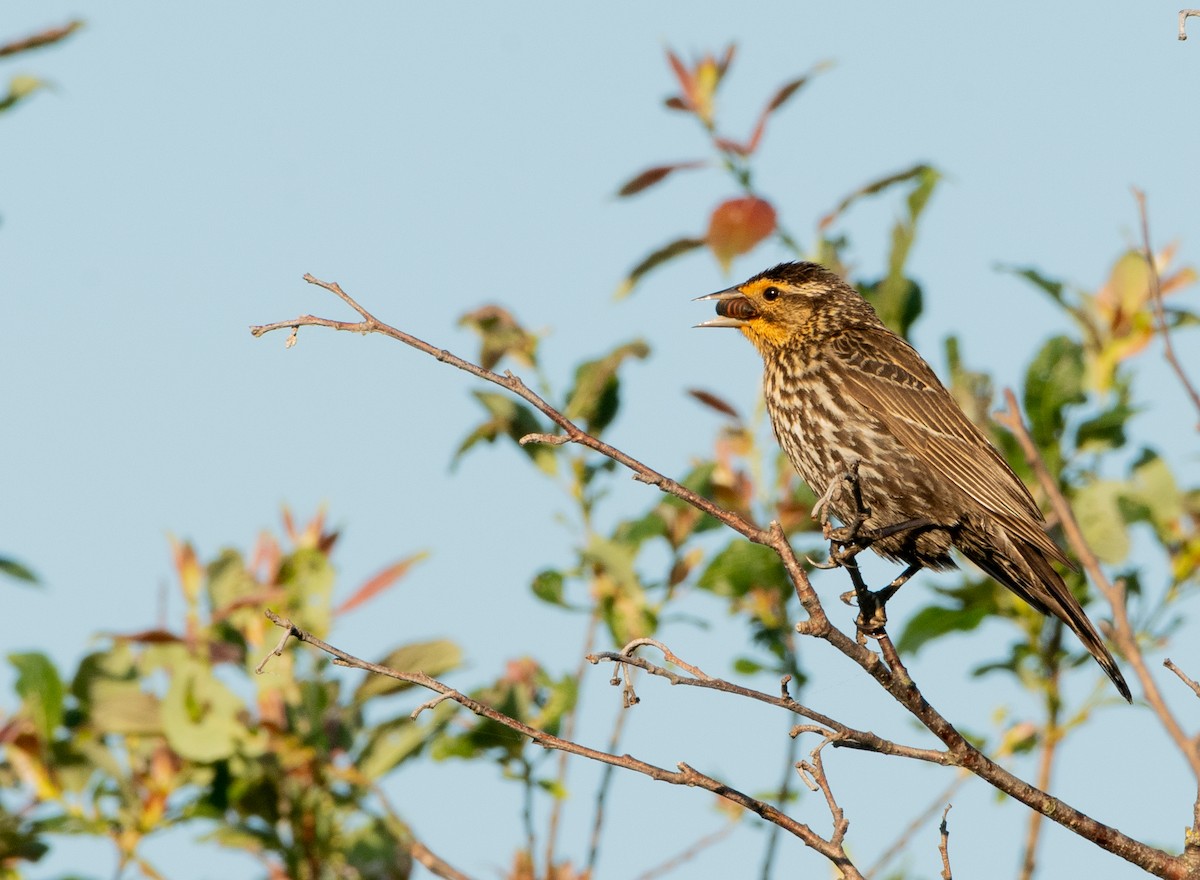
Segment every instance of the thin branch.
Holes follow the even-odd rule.
[[[558,840],[558,832],[565,798],[555,795],[548,824],[545,863],[547,877],[553,877],[555,853]],[[571,711],[567,714],[562,727],[563,739],[574,740],[581,704],[580,699],[576,699]],[[583,652],[585,656],[591,652],[600,618],[597,611],[591,615],[585,634]],[[560,752],[556,769],[556,785],[560,790],[565,791],[568,772],[568,753]],[[573,677],[579,692],[586,672],[587,659],[580,658]]]
[[[822,749],[839,738],[838,734],[828,735],[827,731],[811,725],[804,725],[792,732],[795,736],[799,731],[820,733],[824,738],[810,753],[811,761],[801,761],[796,764],[796,768],[806,785],[814,792],[819,791],[823,794],[833,822],[832,836],[829,841],[840,846],[848,829],[849,823],[836,799],[824,768],[821,753]]]
[[[973,778],[967,770],[960,770],[955,779],[945,789],[932,799],[927,808],[917,815],[867,871],[868,877],[873,877],[881,872],[886,865],[907,847],[915,834],[923,829],[928,821],[936,814],[938,810],[952,798],[967,780]]]
[[[949,830],[948,832],[947,816],[952,805],[948,804],[943,812],[942,818],[939,828],[940,836],[939,847],[942,863],[942,880],[952,880],[952,873],[949,859],[948,844]]]
[[[327,643],[297,626],[291,621],[268,610],[264,614],[276,625],[287,631],[296,640],[310,644],[333,657],[335,664],[357,669],[411,683],[445,695],[473,713],[523,735],[544,748],[560,750],[596,761],[641,773],[655,780],[677,785],[702,788],[755,813],[767,821],[779,825],[826,858],[849,880],[865,880],[841,845],[823,838],[806,825],[793,819],[771,805],[724,784],[684,763],[678,763],[678,771],[671,771],[627,755],[610,754],[572,742],[526,724],[476,700],[421,672],[405,672],[361,659]]]
[[[1185,673],[1169,658],[1164,660],[1163,665],[1177,675],[1193,692],[1198,697],[1200,697],[1200,684],[1191,678]]]
[[[780,708],[807,719],[827,729],[827,733],[836,734],[835,747],[845,747],[889,755],[895,755],[942,765],[951,765],[952,759],[948,752],[902,745],[883,738],[871,732],[855,729],[799,703],[785,692],[778,696],[759,691],[719,678],[692,678],[678,674],[639,657],[619,652],[600,652],[586,657],[591,663],[610,662],[637,667],[653,675],[665,678],[673,685],[692,686],[733,694]]]
[[[587,859],[585,866],[586,877],[596,876],[596,867],[599,857],[602,834],[606,813],[607,799],[610,792],[615,768],[611,765],[606,765],[603,769],[600,782],[596,791],[595,806]],[[624,707],[617,711],[608,744],[608,751],[615,754],[622,738],[626,720],[629,716]]]
[[[1143,689],[1144,698],[1187,762],[1198,782],[1197,795],[1193,808],[1193,825],[1187,835],[1183,860],[1189,863],[1193,872],[1200,875],[1200,746],[1186,734],[1167,705],[1155,680],[1151,675],[1128,614],[1123,585],[1111,581],[1104,572],[1095,553],[1086,540],[1071,508],[1057,482],[1049,472],[1022,420],[1016,398],[1011,389],[1005,389],[1006,410],[995,415],[997,421],[1012,432],[1062,526],[1068,543],[1089,577],[1111,606],[1113,616],[1112,637],[1121,653],[1132,666]]]
[[[1180,10],[1178,26],[1179,25],[1178,38],[1181,42],[1187,40],[1186,25],[1187,18],[1195,16],[1200,16],[1200,9],[1185,9]]]
[[[425,845],[419,841],[413,841],[410,847],[410,852],[413,858],[436,876],[448,880],[472,880],[469,876],[457,870],[434,853]]]
[[[738,821],[731,821],[715,831],[703,836],[678,854],[639,875],[637,880],[654,880],[667,874],[694,859],[704,851],[721,842],[739,827]]]
[[[377,320],[336,285],[306,275],[304,279],[337,295],[364,319],[359,322],[339,322],[309,316],[250,328],[255,337],[277,329],[319,326],[362,333],[379,332],[477,377],[506,388],[545,415],[574,442],[599,453],[631,470],[636,478],[682,500],[751,540],[775,550],[782,562],[808,618],[795,625],[798,633],[821,639],[857,664],[948,748],[947,762],[967,769],[1000,790],[1084,838],[1155,875],[1173,880],[1200,878],[1200,830],[1194,835],[1197,860],[1193,861],[1191,841],[1184,857],[1176,857],[1129,837],[1014,776],[970,744],[954,726],[926,700],[913,683],[888,640],[879,638],[888,661],[832,625],[781,525],[775,521],[763,530],[734,512],[728,511],[579,428],[511,373],[497,374]],[[676,773],[639,761],[589,749],[530,728],[456,692],[452,698],[470,710],[526,734],[545,747],[563,749],[587,758],[633,770],[665,782],[702,787],[746,807],[784,828],[830,859],[847,876],[861,876],[844,852],[772,806],[729,788],[681,763]],[[419,673],[405,673],[401,678],[442,693],[453,690]],[[397,672],[358,661],[350,664],[397,678]],[[635,658],[612,654],[603,659],[636,665]],[[1196,817],[1200,826],[1200,799]],[[697,686],[711,686],[698,679]]]
[[[1062,730],[1059,724],[1061,703],[1058,692],[1060,675],[1060,667],[1056,660],[1061,647],[1062,624],[1056,621],[1053,630],[1053,638],[1045,653],[1049,675],[1047,699],[1047,716],[1041,739],[1041,751],[1036,786],[1045,791],[1050,791],[1054,762],[1062,737]],[[1030,814],[1021,871],[1018,876],[1019,880],[1033,880],[1036,866],[1037,853],[1044,817],[1039,813],[1034,812]]]
[[[1132,191],[1138,206],[1143,248],[1143,255],[1149,269],[1152,305],[1158,331],[1162,337],[1164,346],[1164,357],[1175,373],[1191,400],[1198,414],[1200,414],[1200,394],[1190,380],[1177,357],[1166,319],[1160,278],[1156,264],[1150,238],[1145,192],[1133,187]],[[1183,34],[1183,13],[1181,13],[1181,34]],[[1200,10],[1191,10],[1191,14],[1200,14]],[[1200,432],[1200,421],[1195,427]]]

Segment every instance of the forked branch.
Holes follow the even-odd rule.
[[[1200,880],[1200,863],[1191,858],[1191,846],[1185,857],[1174,856],[1122,834],[1011,774],[970,744],[948,720],[928,703],[909,675],[885,630],[872,634],[880,646],[880,654],[833,626],[781,526],[774,522],[764,529],[712,502],[578,427],[510,372],[498,374],[379,321],[336,285],[305,275],[305,280],[332,292],[358,313],[360,322],[341,322],[305,315],[296,319],[250,328],[255,337],[274,330],[309,326],[386,335],[470,374],[500,386],[521,397],[550,420],[570,442],[589,448],[628,468],[636,478],[682,500],[754,542],[770,547],[780,556],[808,618],[796,626],[799,633],[821,639],[852,660],[945,745],[946,762],[967,769],[990,784],[1070,830],[1155,875],[1173,880]],[[847,877],[861,876],[841,848],[771,806],[728,787],[682,763],[677,772],[578,745],[523,725],[421,673],[402,673],[362,661],[313,638],[285,621],[276,621],[293,636],[312,643],[350,665],[424,686],[480,715],[529,736],[535,742],[615,766],[621,766],[667,782],[701,787],[742,805],[797,836],[832,861]],[[623,656],[603,658],[629,664],[637,658]],[[709,686],[706,679],[696,679],[695,686]],[[545,438],[524,438],[532,442]]]
[[[681,762],[675,772],[626,755],[617,755],[590,748],[537,729],[482,703],[419,671],[403,671],[366,661],[325,642],[286,619],[268,610],[265,615],[276,625],[285,630],[284,640],[257,669],[261,673],[270,657],[280,654],[289,637],[308,643],[332,656],[336,664],[407,682],[435,692],[438,697],[418,707],[414,715],[436,702],[451,700],[479,716],[490,720],[525,736],[538,745],[640,773],[656,780],[676,785],[702,788],[753,812],[790,833],[827,858],[850,880],[865,880],[847,855],[838,836],[828,839],[823,838],[806,825],[786,815],[770,804],[741,792]]]

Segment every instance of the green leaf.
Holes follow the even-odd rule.
[[[1080,344],[1062,334],[1046,341],[1026,370],[1024,393],[1024,408],[1030,422],[1030,432],[1036,444],[1046,453],[1052,453],[1047,463],[1054,472],[1061,463],[1060,441],[1065,423],[1065,408],[1086,402],[1083,353]]]
[[[634,566],[638,550],[637,546],[594,535],[581,555],[584,562],[590,565],[592,572],[592,590],[604,620],[617,644],[624,645],[634,638],[650,636],[657,627],[657,615],[648,605],[644,588]]]
[[[950,378],[949,389],[957,402],[973,423],[983,427],[990,427],[990,412],[993,390],[991,378],[985,373],[970,370],[963,364],[959,348],[959,339],[955,336],[948,336],[945,342],[945,348]]]
[[[618,370],[627,358],[645,359],[650,351],[649,346],[640,339],[620,346],[604,357],[581,364],[576,370],[574,385],[568,394],[564,414],[573,421],[583,421],[588,432],[597,436],[611,423],[617,412],[619,404],[619,389]]]
[[[327,554],[315,547],[301,547],[284,558],[280,566],[278,580],[280,585],[286,589],[289,614],[296,625],[322,638],[329,632],[332,616],[332,597],[335,575]]]
[[[897,649],[904,653],[915,653],[927,643],[951,633],[973,631],[988,615],[988,609],[981,605],[962,608],[953,608],[931,605],[921,609],[908,621],[897,643]]]
[[[477,391],[472,394],[484,407],[489,414],[489,419],[476,427],[460,445],[452,458],[452,468],[462,456],[479,442],[493,443],[499,438],[505,436],[516,442],[530,433],[544,433],[545,429],[531,408],[503,393]],[[556,458],[553,448],[544,444],[533,443],[518,447],[544,472],[553,476],[556,468]]]
[[[37,585],[39,582],[37,577],[33,571],[16,560],[8,557],[0,557],[0,575],[5,575],[15,580]]]
[[[54,665],[46,655],[38,652],[8,654],[8,660],[18,673],[15,688],[22,701],[23,707],[36,729],[40,740],[47,744],[53,741],[54,733],[62,722],[65,687]]]
[[[549,683],[545,690],[540,711],[528,722],[533,726],[556,735],[559,731],[563,717],[575,707],[578,699],[578,683],[571,675],[565,675],[557,680]]]
[[[923,295],[920,286],[906,278],[901,277],[894,280],[886,278],[882,281],[858,285],[859,292],[870,302],[886,325],[895,332],[906,337],[923,309]]]
[[[212,609],[219,610],[226,608],[237,600],[261,590],[251,574],[246,569],[244,559],[238,551],[226,548],[208,567],[206,587]]]
[[[162,703],[163,732],[170,746],[183,758],[201,763],[215,762],[232,756],[240,740],[249,735],[240,718],[245,710],[244,705],[225,685],[215,679],[210,668],[196,660],[190,659],[172,670],[172,679]]]
[[[783,564],[776,553],[768,547],[735,538],[711,560],[697,581],[697,586],[721,596],[729,598],[742,597],[752,590],[761,588],[790,590],[790,582]]]
[[[1049,278],[1036,269],[1029,267],[1001,266],[997,267],[1002,271],[1006,271],[1026,280],[1048,295],[1057,303],[1063,306],[1067,305],[1064,293],[1065,283]]]
[[[1124,403],[1120,403],[1081,423],[1076,430],[1075,441],[1076,448],[1080,451],[1099,452],[1120,448],[1126,444],[1125,424],[1138,410]]]
[[[539,339],[537,335],[526,330],[508,310],[496,305],[487,305],[461,316],[458,323],[475,331],[481,339],[479,362],[484,369],[492,370],[503,357],[508,356],[525,365],[536,366]]]
[[[734,670],[741,675],[753,675],[762,671],[765,667],[760,663],[750,658],[744,657],[738,657],[734,663]]]
[[[431,722],[423,724],[405,715],[382,724],[371,730],[368,743],[354,764],[360,773],[372,780],[380,779],[401,763],[420,754],[431,737],[438,731],[443,729],[456,712],[457,704],[449,701],[438,704],[421,717],[434,717]]]
[[[1150,520],[1160,538],[1169,537],[1178,522],[1185,514],[1184,497],[1167,463],[1155,453],[1146,450],[1133,467],[1132,490],[1128,493],[1131,499],[1142,504],[1148,511]]]
[[[1079,525],[1089,544],[1100,560],[1109,564],[1119,563],[1127,557],[1130,547],[1130,541],[1119,503],[1121,497],[1128,489],[1128,485],[1121,482],[1098,480],[1081,487],[1073,493],[1072,504]]]
[[[706,242],[704,238],[680,238],[661,247],[650,254],[632,269],[618,287],[614,297],[620,299],[628,296],[646,273],[668,261],[691,251],[705,246]]]
[[[421,672],[434,678],[462,666],[462,649],[454,642],[443,639],[409,644],[396,648],[377,664],[402,672]],[[399,692],[415,686],[411,683],[381,675],[369,674],[355,692],[354,700],[357,705],[375,697]]]
[[[562,572],[555,570],[544,570],[536,575],[531,585],[532,591],[536,597],[547,603],[559,606],[566,607],[564,599],[564,584],[565,580]]]
[[[132,681],[116,681],[109,679],[97,678],[92,681],[89,691],[90,712],[88,717],[91,725],[97,732],[123,735],[144,736],[161,734],[163,728],[160,702],[158,698],[142,690],[139,683]]]
[[[0,112],[8,110],[38,91],[48,88],[48,83],[28,75],[16,75],[10,80],[8,93],[0,101]]]

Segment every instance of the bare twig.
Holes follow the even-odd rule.
[[[473,713],[521,734],[544,748],[560,750],[596,761],[641,773],[655,780],[683,786],[703,788],[757,814],[765,820],[779,825],[829,860],[849,880],[864,879],[841,845],[823,838],[806,825],[793,819],[771,805],[724,784],[684,763],[678,763],[678,771],[671,771],[626,755],[610,754],[575,743],[530,726],[474,699],[423,673],[402,671],[366,661],[325,642],[268,609],[265,614],[274,624],[284,629],[293,637],[331,655],[337,664],[408,682],[445,695]]]
[[[38,33],[16,40],[0,46],[0,57],[3,57],[51,45],[64,39],[83,27],[83,22],[79,20],[73,20],[63,26],[47,29]]]
[[[565,799],[561,797],[554,797],[548,824],[545,858],[546,873],[548,877],[553,876],[559,826]],[[587,665],[586,656],[592,649],[600,618],[598,611],[592,614],[585,632],[583,650],[584,657],[579,658],[573,677],[580,691]],[[566,716],[562,727],[563,739],[573,740],[582,702],[577,698],[570,711]],[[556,772],[556,784],[565,792],[569,755],[565,752],[560,752]]]
[[[700,838],[681,852],[660,864],[649,869],[638,876],[637,880],[653,880],[666,875],[697,857],[705,850],[719,843],[737,829],[739,822],[731,821],[715,831]]]
[[[1048,677],[1047,688],[1047,717],[1040,740],[1041,748],[1036,786],[1045,791],[1050,791],[1055,756],[1063,733],[1059,723],[1061,704],[1059,695],[1060,669],[1056,659],[1061,648],[1062,624],[1055,620],[1052,640],[1045,653]],[[1030,815],[1021,870],[1017,880],[1032,880],[1035,872],[1038,847],[1044,816],[1033,811]]]
[[[942,805],[948,803],[967,780],[972,778],[971,773],[961,769],[952,783],[930,801],[929,806],[913,819],[910,823],[867,871],[868,877],[873,877],[880,873],[887,864],[907,847],[916,833],[922,830]]]
[[[1186,8],[1179,11],[1179,27],[1178,38],[1181,42],[1187,40],[1186,25],[1187,18],[1194,16],[1200,16],[1200,9],[1188,9]]]
[[[597,788],[592,827],[585,870],[588,877],[596,876],[596,867],[599,857],[602,834],[606,813],[607,799],[611,789],[612,779],[615,768],[611,765],[606,765],[603,769],[600,782]],[[616,753],[623,735],[624,727],[629,714],[622,708],[616,714],[608,744],[608,752]]]
[[[457,870],[434,853],[424,844],[419,841],[413,841],[410,848],[410,852],[413,858],[436,876],[448,880],[472,880],[469,876]]]
[[[951,756],[945,751],[918,748],[902,745],[882,738],[872,732],[855,729],[799,703],[785,693],[776,696],[742,686],[726,680],[712,677],[702,679],[683,676],[638,657],[616,652],[602,652],[590,655],[587,659],[593,663],[612,662],[635,666],[657,676],[665,678],[674,685],[693,686],[732,694],[784,709],[826,728],[825,735],[836,734],[835,747],[845,747],[884,754],[895,755],[942,765],[952,764]]]
[[[1161,283],[1151,244],[1148,221],[1148,214],[1145,193],[1134,187],[1132,191],[1138,206],[1143,246],[1143,255],[1149,270],[1152,306],[1157,328],[1163,339],[1164,357],[1174,371],[1196,410],[1200,415],[1200,394],[1190,380],[1177,357],[1167,323],[1163,302]],[[1183,32],[1183,13],[1181,13],[1181,35]],[[1192,14],[1200,15],[1200,10],[1190,10]],[[1195,428],[1200,431],[1200,421]]]
[[[821,751],[825,746],[837,741],[839,734],[830,735],[818,727],[806,725],[801,727],[807,732],[817,732],[825,738],[810,752],[810,761],[797,761],[796,768],[801,777],[812,791],[819,791],[823,794],[833,822],[831,842],[840,845],[844,839],[849,826],[843,811],[837,802],[823,765]]]
[[[661,652],[667,662],[684,669],[694,677],[701,680],[712,680],[712,678],[697,667],[688,663],[677,656],[664,644],[654,639],[648,638],[639,638],[630,642],[622,648],[620,653],[624,655],[632,655],[637,648],[644,646],[652,646]]]
[[[1177,675],[1193,692],[1198,697],[1200,697],[1200,684],[1191,678],[1186,674],[1169,658],[1164,660],[1163,665]]]
[[[888,640],[879,639],[887,660],[833,626],[779,522],[762,529],[738,514],[728,511],[579,428],[511,373],[497,374],[377,320],[336,285],[306,275],[304,279],[337,295],[363,318],[358,322],[338,322],[306,315],[292,320],[250,328],[255,337],[277,329],[311,326],[386,335],[470,374],[503,387],[533,405],[575,443],[591,449],[631,470],[636,478],[686,502],[751,540],[777,552],[808,617],[796,625],[797,632],[822,640],[857,664],[948,748],[940,762],[966,768],[995,787],[1088,840],[1151,873],[1170,880],[1200,878],[1200,833],[1195,834],[1196,863],[1191,858],[1191,846],[1182,858],[1137,841],[1019,779],[971,745],[953,725],[926,700],[907,673]],[[586,748],[533,729],[459,694],[452,698],[472,711],[525,734],[544,747],[561,749],[595,760],[639,772],[661,781],[705,788],[750,809],[767,820],[780,825],[832,861],[846,876],[862,876],[842,850],[771,806],[727,787],[681,763],[676,773],[633,759]],[[403,673],[359,661],[350,664],[444,692],[453,690],[420,673]],[[698,679],[685,680],[663,669],[656,673],[676,682],[739,693],[737,689]],[[610,661],[641,666],[639,658],[622,655],[600,655]],[[802,714],[815,719],[816,714],[806,709]],[[927,750],[926,761],[938,753]],[[322,650],[339,651],[325,645]]]
[[[948,813],[951,808],[952,804],[948,804],[943,812],[942,819],[939,828],[940,833],[939,852],[941,856],[942,864],[941,880],[952,880],[952,873],[949,859],[948,846],[948,840],[949,834],[947,820]]]

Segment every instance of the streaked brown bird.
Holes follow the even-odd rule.
[[[855,523],[876,554],[907,565],[896,586],[922,568],[953,568],[952,547],[1040,612],[1056,616],[1076,634],[1127,701],[1131,693],[1111,653],[1051,562],[1071,565],[1061,549],[1045,534],[1042,515],[1024,484],[978,428],[966,416],[923,358],[903,339],[886,327],[866,300],[836,274],[813,262],[782,263],[736,286],[700,299],[716,300],[717,317],[698,326],[738,328],[756,346],[764,361],[764,395],[776,437],[795,468],[820,500],[818,504],[844,524]]]

